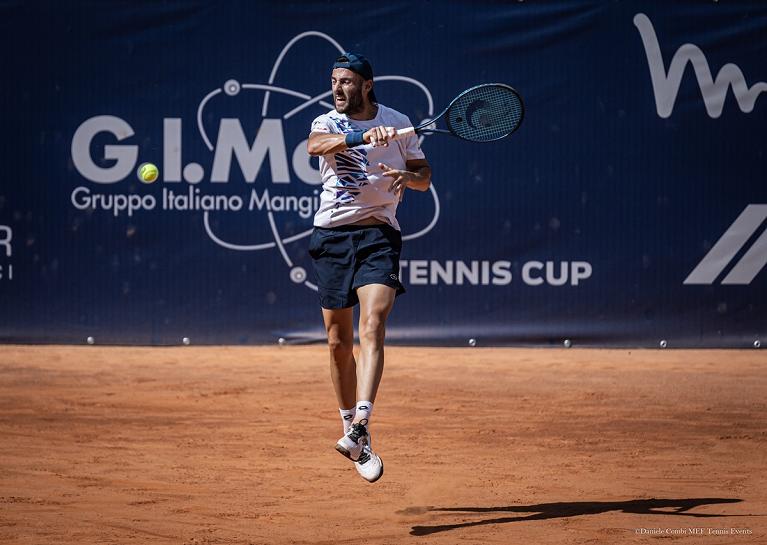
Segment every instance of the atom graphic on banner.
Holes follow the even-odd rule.
[[[273,67],[267,84],[241,83],[234,79],[227,80],[223,86],[212,91],[203,98],[197,109],[197,123],[199,132],[208,150],[213,151],[214,147],[203,126],[203,112],[206,105],[212,98],[223,93],[228,96],[235,96],[245,90],[256,90],[265,92],[261,115],[266,116],[271,93],[278,93],[301,99],[301,103],[283,115],[281,119],[286,120],[308,107],[315,105],[320,105],[328,109],[333,109],[334,105],[326,101],[333,92],[329,90],[315,96],[273,85],[284,57],[297,42],[308,37],[319,37],[330,43],[342,54],[345,50],[337,41],[323,32],[309,31],[297,35],[289,41],[278,56]],[[204,212],[203,221],[206,232],[210,239],[221,247],[237,251],[256,251],[269,250],[276,247],[288,267],[291,281],[298,284],[302,284],[316,291],[318,287],[308,280],[306,270],[302,267],[296,266],[286,250],[286,246],[310,235],[313,229],[309,229],[284,239],[275,222],[273,211],[267,206],[267,215],[273,241],[250,244],[237,244],[226,241],[212,231],[208,210]],[[427,87],[419,81],[410,77],[395,75],[376,76],[376,81],[396,81],[413,85],[423,92],[427,100],[429,118],[434,115],[433,102],[431,94]],[[403,240],[412,240],[427,234],[437,223],[440,211],[439,199],[435,188],[432,183],[430,191],[434,204],[434,215],[423,229],[410,234],[403,234]],[[199,182],[203,176],[202,166],[193,163],[184,167],[184,178],[191,183]],[[420,136],[418,143],[422,143],[424,137]]]

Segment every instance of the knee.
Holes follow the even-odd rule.
[[[346,340],[336,336],[328,336],[328,346],[333,360],[338,362],[347,361],[353,352],[353,340]]]
[[[370,343],[383,344],[385,333],[385,323],[379,316],[371,315],[362,319],[360,325],[360,338]]]

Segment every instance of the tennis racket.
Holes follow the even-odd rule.
[[[521,97],[517,91],[508,85],[495,83],[474,86],[462,92],[437,116],[416,126],[397,130],[396,139],[408,136],[414,133],[422,134],[447,133],[472,142],[488,142],[502,139],[517,130],[524,118],[524,105]],[[448,129],[439,129],[434,127],[435,122],[444,115]]]

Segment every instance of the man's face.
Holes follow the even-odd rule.
[[[364,108],[365,103],[364,96],[368,91],[366,83],[360,75],[348,69],[342,68],[337,68],[332,71],[331,78],[331,85],[336,111],[347,115],[361,112]]]

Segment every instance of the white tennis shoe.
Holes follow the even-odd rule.
[[[355,462],[355,468],[362,478],[372,483],[378,480],[383,474],[384,469],[382,460],[378,455],[374,453],[371,446],[372,442],[367,426],[361,423],[353,423],[342,438],[338,440],[335,447],[337,451],[346,457]]]
[[[371,483],[376,482],[383,475],[384,469],[383,463],[380,457],[373,452],[367,440],[363,446],[362,452],[359,458],[355,463],[355,468],[362,478]]]
[[[337,441],[335,448],[338,452],[351,460],[356,462],[362,454],[363,448],[367,441],[368,435],[367,427],[361,423],[353,423],[343,437]]]

